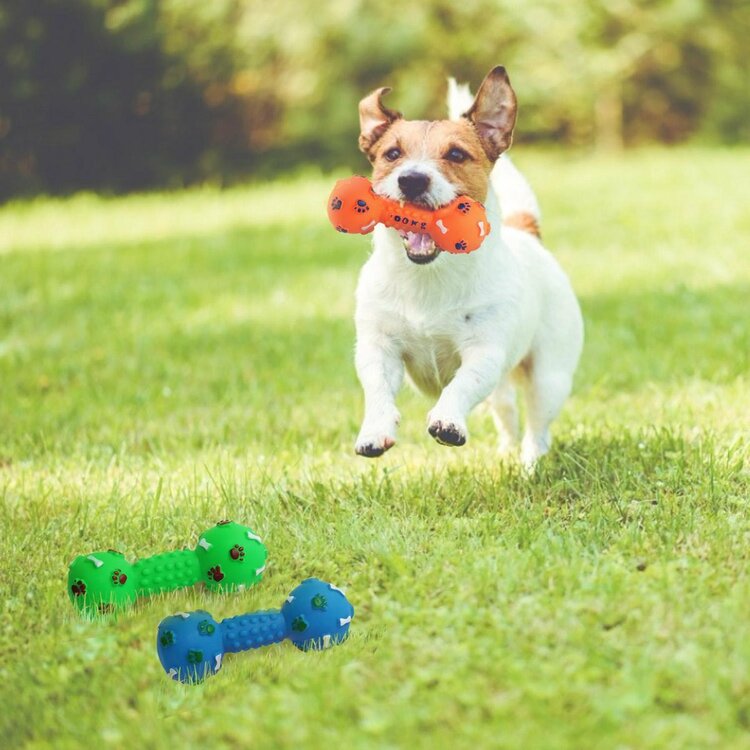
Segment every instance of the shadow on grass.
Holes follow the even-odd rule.
[[[310,507],[330,506],[332,498],[341,498],[344,505],[361,504],[363,510],[377,505],[376,514],[404,509],[409,515],[416,514],[460,517],[501,511],[516,506],[563,509],[576,513],[584,512],[594,504],[608,504],[626,520],[630,503],[656,505],[666,498],[715,510],[732,503],[743,503],[750,488],[750,475],[746,469],[745,446],[716,448],[709,434],[691,440],[666,429],[646,429],[617,435],[589,434],[558,441],[552,452],[542,459],[535,472],[529,475],[515,461],[501,462],[490,449],[466,453],[466,461],[445,464],[439,460],[418,466],[373,464],[371,469],[353,478],[308,482],[288,477],[279,486],[271,479],[265,489],[291,508],[297,503]]]

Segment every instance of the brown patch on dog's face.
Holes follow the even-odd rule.
[[[433,209],[446,205],[459,196],[467,196],[479,202],[486,202],[489,185],[489,176],[493,165],[486,153],[476,130],[468,120],[414,121],[396,119],[388,124],[382,135],[365,150],[373,166],[372,182],[375,192],[397,201],[406,201]],[[430,235],[399,230],[408,257],[413,263],[425,265],[435,260],[441,252]]]
[[[465,195],[481,202],[486,199],[492,163],[487,156],[476,131],[468,120],[456,121],[416,121],[398,120],[393,123],[368,153],[373,166],[373,182],[376,186],[385,183],[390,174],[411,164],[430,163],[454,189],[454,196]]]
[[[406,121],[399,112],[389,109],[382,101],[390,88],[378,88],[361,101],[359,106],[360,126],[359,146],[373,164],[373,182],[390,198],[402,200],[416,200],[434,208],[462,193],[482,202],[486,199],[489,174],[496,159],[510,146],[517,108],[516,98],[505,69],[497,65],[484,79],[470,108],[459,121]],[[432,184],[432,193],[426,190],[418,195],[410,195],[396,185],[398,178],[389,180],[389,176],[402,170],[407,172],[420,171],[420,166]],[[438,175],[454,188],[453,196],[447,187],[439,184]]]
[[[433,210],[446,205],[459,196],[464,195],[480,202],[486,202],[489,185],[489,177],[495,161],[510,144],[515,120],[516,99],[504,68],[498,67],[491,71],[484,80],[470,109],[460,120],[405,121],[401,114],[385,106],[382,100],[389,88],[377,89],[361,101],[359,106],[360,128],[359,145],[373,165],[372,183],[376,193],[397,201],[407,201]],[[441,252],[428,234],[400,231],[406,253],[411,261],[422,265],[432,262]]]

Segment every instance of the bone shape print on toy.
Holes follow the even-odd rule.
[[[434,210],[392,200],[375,194],[370,181],[363,176],[355,176],[337,181],[328,200],[328,217],[334,227],[343,233],[369,234],[378,222],[403,231],[429,234],[439,249],[455,254],[466,254],[478,249],[491,229],[482,204],[466,196],[460,196],[441,208]]]
[[[248,527],[230,521],[222,521],[200,535],[196,548],[163,553],[131,563],[120,553],[113,550],[95,552],[77,557],[70,565],[68,579],[68,593],[75,607],[87,615],[105,614],[133,603],[138,597],[187,587],[202,581],[209,589],[227,591],[240,590],[259,581],[265,568],[267,551],[260,538]]]
[[[196,683],[212,675],[221,668],[224,654],[259,648],[288,639],[302,651],[325,649],[342,642],[346,638],[355,611],[342,590],[331,584],[312,577],[301,583],[290,593],[280,610],[260,611],[228,618],[218,622],[207,612],[201,610],[173,615],[162,620],[157,631],[157,654],[164,669],[170,677],[181,682]]]

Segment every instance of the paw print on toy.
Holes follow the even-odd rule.
[[[72,592],[76,596],[84,596],[86,593],[86,587],[85,583],[81,580],[76,580],[71,587]]]
[[[293,620],[291,624],[291,630],[298,632],[303,632],[307,629],[308,625],[307,621],[304,617],[300,615]]]
[[[213,634],[215,631],[215,625],[211,621],[207,620],[203,620],[198,623],[198,631],[200,635],[204,635],[208,636]]]
[[[203,652],[199,650],[189,650],[187,653],[187,660],[189,664],[200,664],[203,660]]]
[[[114,586],[120,585],[124,585],[127,580],[127,576],[124,572],[123,574],[119,569],[115,569],[112,574],[112,582]]]
[[[232,560],[243,562],[245,555],[244,547],[236,544],[230,549],[229,554]]]
[[[327,606],[327,600],[325,596],[321,594],[317,594],[311,598],[311,604],[312,608],[321,611],[325,611]]]
[[[163,647],[167,647],[174,644],[175,640],[174,632],[170,630],[166,630],[161,634],[160,638],[160,642]]]
[[[331,202],[331,206],[332,210],[340,210],[343,204],[341,200],[337,197],[334,197]]]
[[[221,570],[221,567],[217,565],[218,566],[211,567],[208,571],[208,577],[216,582],[220,582],[224,578],[224,574]]]
[[[375,193],[371,181],[364,177],[355,176],[337,182],[329,196],[327,211],[330,222],[340,232],[345,231],[352,234],[369,234],[377,224],[402,230],[418,227],[417,233],[429,235],[439,249],[450,253],[467,254],[479,249],[491,229],[483,205],[466,195],[460,195],[441,207],[434,209],[408,202],[395,201]],[[342,201],[342,208],[334,210],[332,205]]]

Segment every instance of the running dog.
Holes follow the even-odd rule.
[[[540,241],[540,211],[532,189],[504,153],[510,147],[517,109],[516,97],[504,67],[498,66],[489,72],[472,101],[468,88],[450,82],[449,101],[450,120],[411,121],[382,103],[388,88],[376,89],[359,103],[360,148],[371,162],[373,190],[384,197],[436,209],[462,194],[484,203],[492,229],[479,249],[465,256],[440,251],[428,234],[399,231],[379,224],[373,232],[373,252],[361,270],[356,295],[356,370],[365,394],[365,415],[355,447],[357,455],[377,458],[394,445],[400,416],[394,400],[406,373],[415,386],[436,401],[427,418],[427,432],[441,445],[460,446],[467,442],[467,415],[481,402],[487,400],[499,429],[501,451],[513,451],[520,437],[515,387],[520,387],[525,399],[525,429],[521,445],[521,461],[530,469],[550,447],[550,426],[570,393],[583,342],[583,324],[579,305],[566,274]]]

